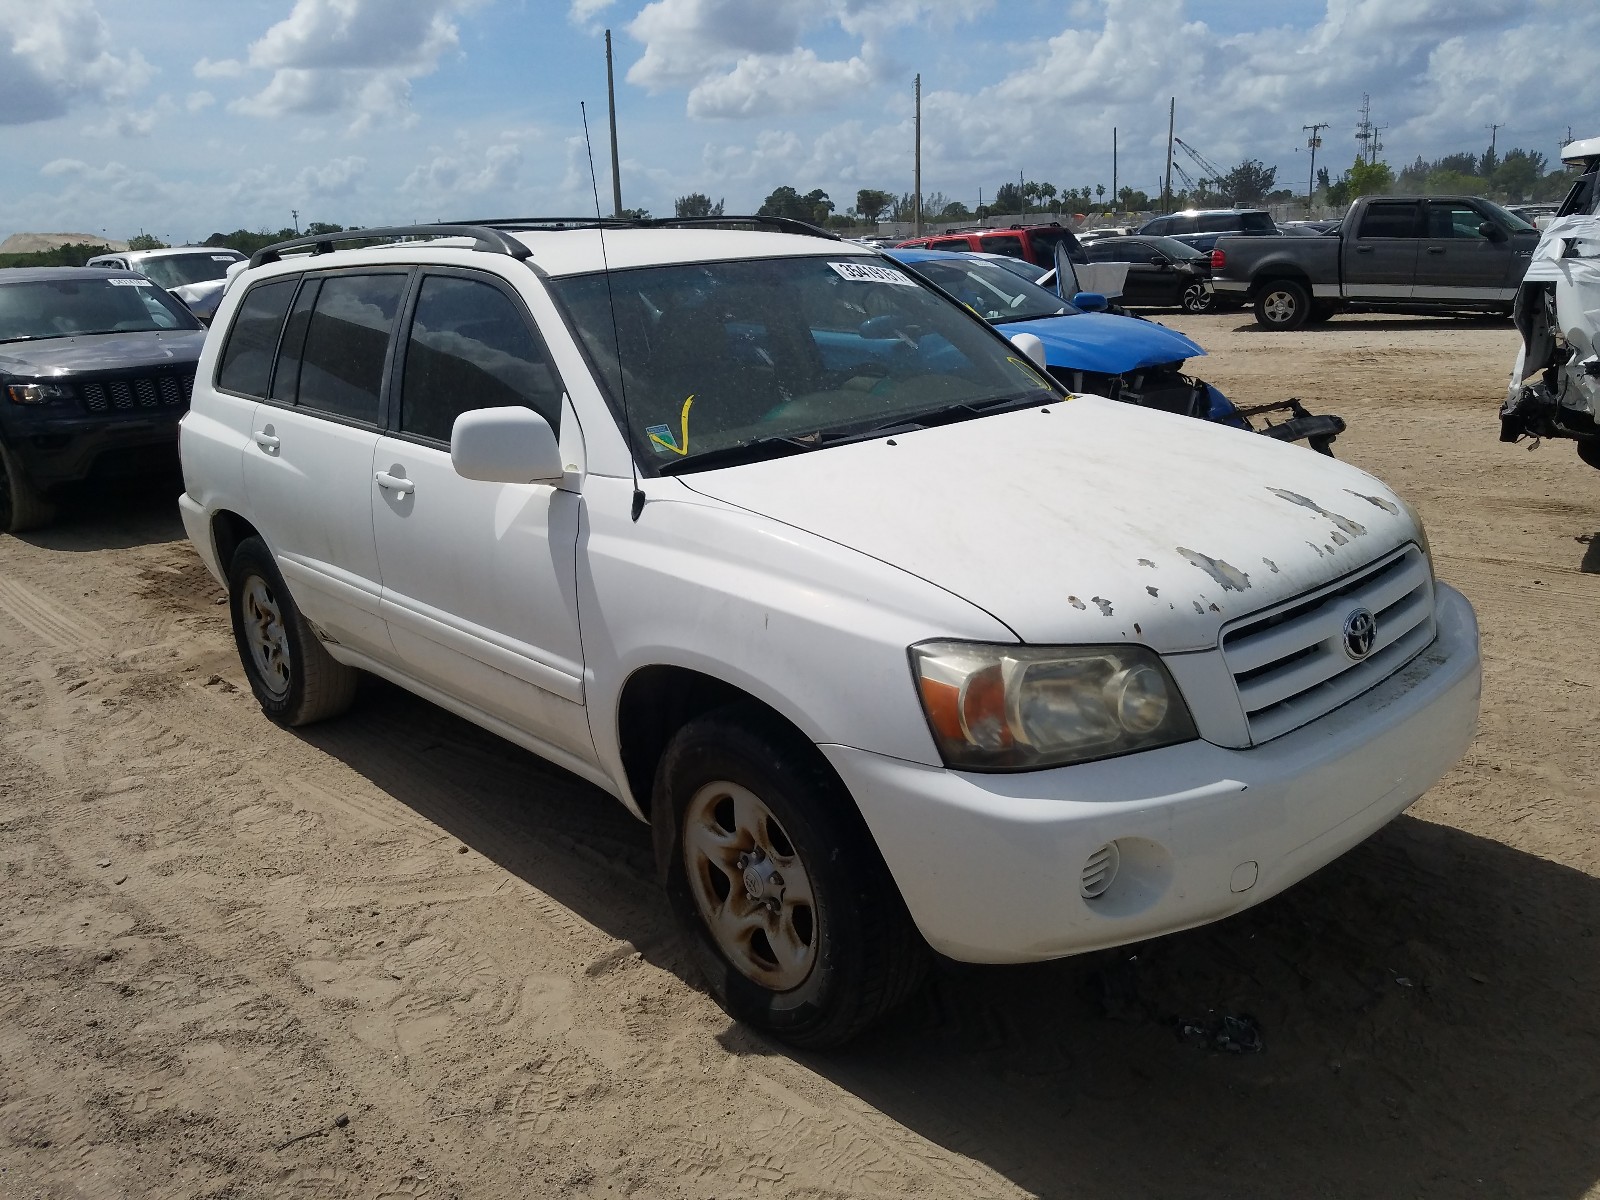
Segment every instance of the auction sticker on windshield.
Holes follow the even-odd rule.
[[[915,281],[900,271],[874,264],[829,261],[828,266],[844,279],[863,282],[877,282],[914,287],[920,286]]]
[[[107,282],[114,286],[123,286],[150,287],[154,285],[148,279],[138,278],[140,279],[119,277],[109,279]]]

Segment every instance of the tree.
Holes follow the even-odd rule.
[[[964,221],[971,219],[973,215],[964,203],[959,201],[948,201],[935,215],[936,219],[953,222]]]
[[[1394,184],[1394,174],[1389,165],[1381,160],[1370,164],[1358,156],[1347,176],[1350,199],[1393,190]]]
[[[1492,145],[1491,147],[1487,148],[1478,162],[1476,173],[1483,178],[1492,179],[1500,162],[1495,149]]]
[[[155,236],[142,232],[129,238],[127,244],[129,250],[149,250],[166,248],[167,244],[158,240]]]
[[[345,232],[345,227],[338,224],[319,222],[311,222],[304,231],[308,236]]]
[[[993,211],[1001,213],[1020,213],[1024,211],[1026,197],[1022,186],[1016,183],[1005,183],[996,190],[992,207]]]
[[[1316,173],[1316,185],[1319,190],[1325,190],[1330,187],[1331,183],[1329,169],[1325,166],[1317,168]]]
[[[1214,181],[1219,191],[1236,205],[1243,206],[1257,204],[1274,186],[1276,175],[1276,167],[1266,167],[1259,160],[1249,159],[1236,166],[1219,179]]]
[[[784,185],[775,189],[766,199],[758,210],[758,215],[774,216],[803,221],[818,225],[824,224],[835,206],[822,189],[815,189],[803,197],[791,186]]]
[[[1121,211],[1134,212],[1145,211],[1151,209],[1151,200],[1147,193],[1135,189],[1125,184],[1117,193],[1117,199],[1121,207]]]
[[[633,220],[647,220],[651,219],[651,214],[647,209],[639,208],[633,208],[629,209],[623,209],[621,213],[622,218]]]
[[[1545,172],[1545,158],[1543,154],[1514,148],[1506,153],[1493,175],[1493,189],[1514,201],[1530,195]]]
[[[876,189],[862,189],[857,191],[855,208],[857,213],[863,221],[874,223],[881,219],[883,213],[895,203],[895,196],[891,193]]]
[[[675,216],[681,218],[704,217],[720,217],[724,215],[724,201],[720,199],[713,203],[707,195],[696,192],[677,198],[674,202]]]
[[[1103,202],[1103,199],[1107,190],[1104,184],[1095,184],[1095,192],[1097,201]]]

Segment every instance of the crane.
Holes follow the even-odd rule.
[[[1219,186],[1226,173],[1222,171],[1198,152],[1195,148],[1180,138],[1174,138],[1174,144],[1184,152],[1206,175],[1211,181],[1214,186]],[[1232,197],[1224,197],[1225,200],[1231,201]]]

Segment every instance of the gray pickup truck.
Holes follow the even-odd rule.
[[[1455,310],[1509,314],[1539,234],[1534,226],[1489,200],[1471,197],[1363,197],[1354,203],[1339,227],[1319,237],[1230,236],[1219,239],[1212,253],[1212,283],[1219,306],[1253,304],[1257,322],[1271,330],[1289,330],[1327,319],[1345,308],[1398,311]]]

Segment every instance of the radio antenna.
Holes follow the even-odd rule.
[[[604,236],[604,218],[601,212],[585,104],[580,100],[580,105],[597,222],[597,227],[618,369],[618,379],[626,432],[625,443],[629,454],[633,485],[631,517],[634,522],[639,521],[646,498],[640,485],[637,462],[634,452],[634,437],[627,394],[625,373],[623,369],[621,345]]]

